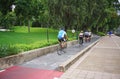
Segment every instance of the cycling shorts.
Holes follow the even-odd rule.
[[[59,42],[66,41],[65,38],[58,38],[58,40]]]

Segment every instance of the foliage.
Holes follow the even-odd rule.
[[[14,12],[9,12],[7,15],[2,18],[2,20],[1,25],[5,27],[3,28],[10,29],[11,26],[15,24],[16,18],[16,16]]]
[[[42,5],[40,0],[21,0],[23,1],[19,0],[16,0],[15,3],[16,3],[16,7],[15,11],[18,16],[21,15],[25,17],[27,19],[31,19],[32,17],[37,18],[42,12],[43,14],[43,5]]]
[[[15,25],[23,25],[28,26],[28,31],[30,31],[30,27],[33,21],[35,23],[36,21],[41,24],[37,26],[54,28],[53,27],[58,29],[59,27],[63,26],[67,29],[71,29],[75,28],[75,30],[79,30],[78,29],[82,30],[91,29],[91,31],[101,31],[105,32],[108,30],[112,29],[116,29],[119,25],[120,22],[118,22],[119,20],[117,13],[117,10],[120,10],[120,3],[118,3],[118,0],[99,0],[101,1],[93,0],[1,0],[0,3],[0,10],[2,14],[3,15],[4,15],[3,19],[1,19],[0,20],[1,23],[0,24],[1,25],[6,23],[6,20],[5,21],[4,20],[4,19],[6,16],[7,18],[11,11],[11,5],[14,4],[16,5],[15,12],[16,18]],[[8,23],[12,23],[11,22],[11,20],[7,20],[8,21],[10,21]],[[7,19],[9,19],[8,17]]]
[[[2,17],[2,14],[0,10],[0,16],[1,18],[0,18],[0,24],[2,23],[2,19],[3,17]],[[1,25],[0,25],[1,26]]]
[[[20,27],[17,26],[17,27],[10,28],[13,30],[9,32],[0,32],[1,39],[0,40],[0,56],[3,57],[1,56],[6,56],[14,54],[21,53],[21,52],[30,50],[39,48],[52,45],[55,44],[59,43],[58,42],[57,36],[58,30],[52,29],[48,28],[50,29],[44,28],[31,28],[31,32],[29,34],[27,31],[27,27],[24,26]],[[73,40],[73,37],[71,31],[66,32],[68,33],[69,40]],[[48,29],[48,34],[49,38],[48,40],[47,37],[47,31]],[[49,40],[49,43],[48,41]]]
[[[97,32],[97,35],[101,36],[105,36],[106,34],[102,32]]]
[[[10,11],[11,13],[11,5],[15,3],[13,2],[16,0],[0,0],[0,10],[3,15],[7,15]]]
[[[113,4],[118,1],[116,0],[104,0],[98,1],[94,0],[90,1],[92,0],[68,0],[70,1],[66,0],[56,0],[50,1],[52,0],[47,0],[47,3],[46,3],[48,7],[49,16],[50,16],[49,22],[54,26],[58,28],[58,27],[62,25],[65,26],[66,30],[67,28],[71,29],[72,28],[85,30],[88,29],[92,29],[92,31],[96,31],[103,30],[101,31],[106,32],[106,30],[104,30],[109,25],[108,30],[115,28],[114,27],[110,28],[112,27],[110,26],[118,23],[115,19],[117,18],[111,18],[115,15],[116,15],[118,14],[117,13]],[[117,25],[114,26],[117,27],[119,26]],[[112,24],[110,23],[113,22]],[[115,16],[117,17],[119,16]],[[94,30],[95,29],[97,30]]]
[[[9,45],[0,45],[0,58],[3,57],[16,54],[20,52],[21,50],[16,47],[17,46]]]
[[[28,30],[29,33],[30,31],[30,25],[31,27],[30,21],[32,21],[34,19],[35,20],[44,12],[43,5],[42,5],[40,0],[16,0],[15,3],[16,3],[16,7],[15,11],[17,16],[18,16],[24,17],[24,21],[27,20]],[[19,18],[20,18],[21,17],[19,17]]]

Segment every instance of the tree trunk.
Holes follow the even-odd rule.
[[[98,26],[97,25],[96,31],[99,32]]]
[[[28,20],[28,33],[30,33],[30,20]]]

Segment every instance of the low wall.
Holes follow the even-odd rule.
[[[37,49],[25,52],[19,54],[6,57],[2,58],[0,58],[0,69],[4,69],[10,67],[14,65],[21,64],[21,63],[29,61],[33,59],[41,56],[46,54],[54,52],[56,49],[57,51],[57,48],[58,44],[54,45],[53,45],[46,47]],[[67,45],[68,47],[78,43],[75,39],[74,41],[67,42]]]
[[[71,58],[59,65],[58,70],[64,72],[72,65],[82,56],[85,54],[83,53],[87,53],[85,52],[90,51],[88,50],[92,48],[90,47],[92,47],[100,40],[98,40],[94,42],[80,52],[79,52],[75,55],[71,57]]]

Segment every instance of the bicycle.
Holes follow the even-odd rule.
[[[62,41],[61,44],[60,42],[57,48],[57,54],[60,55],[63,53],[66,53],[65,49],[67,48],[67,42],[66,41]]]
[[[83,37],[79,37],[78,41],[79,45],[79,46],[83,45]]]

